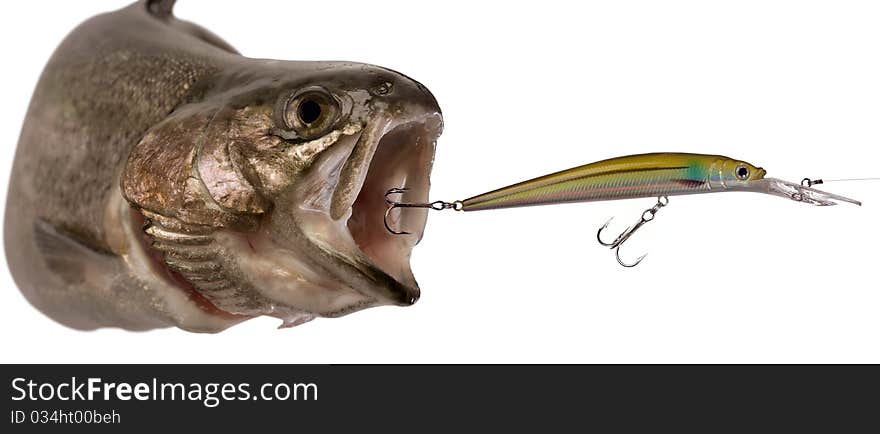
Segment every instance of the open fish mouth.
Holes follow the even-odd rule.
[[[365,295],[370,300],[362,302],[371,305],[410,305],[419,299],[420,291],[410,267],[411,251],[422,237],[427,217],[425,210],[408,210],[404,213],[394,213],[391,217],[413,234],[405,237],[391,235],[385,230],[383,221],[386,205],[383,194],[390,188],[405,185],[410,189],[407,193],[407,200],[427,200],[430,183],[430,176],[436,142],[442,130],[442,118],[438,112],[427,111],[416,116],[397,118],[381,113],[374,116],[358,133],[343,137],[322,155],[297,184],[291,199],[295,223],[308,243],[323,252],[323,266],[345,285]]]

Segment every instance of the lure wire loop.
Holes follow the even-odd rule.
[[[388,196],[400,194],[401,195],[409,190],[408,188],[392,188],[387,190],[384,196],[386,202],[388,206],[384,215],[384,224],[387,231],[396,235],[406,235],[411,233],[404,230],[399,231],[392,228],[389,222],[390,214],[394,209],[401,208],[425,208],[440,211],[448,209],[453,209],[460,212],[463,208],[463,203],[460,201],[449,202],[443,201],[438,201],[422,203],[410,203],[395,201]]]
[[[808,178],[804,177],[801,182],[801,185],[807,187],[811,187],[814,185],[819,185],[824,183],[824,180],[820,178],[815,180]]]
[[[669,201],[668,196],[659,196],[657,201],[653,207],[644,211],[638,221],[621,233],[612,242],[607,242],[602,239],[602,233],[608,226],[613,219],[613,217],[600,227],[597,233],[597,239],[600,245],[608,247],[615,251],[615,256],[619,264],[625,267],[630,268],[634,267],[640,263],[648,254],[643,254],[631,263],[624,262],[620,256],[620,246],[625,242],[640,228],[645,224],[653,220],[659,210],[668,205]]]
[[[860,178],[852,178],[830,179],[825,180],[820,178],[814,180],[810,178],[802,178],[801,185],[806,187],[810,187],[814,185],[819,185],[828,182],[841,182],[864,181],[876,181],[880,180],[880,177],[864,177]]]

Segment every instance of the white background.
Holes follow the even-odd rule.
[[[209,28],[248,56],[296,60],[352,60],[384,65],[416,78],[432,90],[444,111],[446,127],[437,150],[432,199],[458,199],[542,174],[609,157],[643,152],[672,151],[723,154],[765,167],[771,176],[797,181],[806,176],[832,178],[880,176],[880,6],[871,2],[746,1],[724,2],[597,2],[227,1],[180,0],[175,14]],[[294,329],[276,330],[279,320],[255,319],[216,335],[193,334],[174,329],[137,333],[108,329],[85,333],[60,326],[33,309],[19,293],[4,266],[0,274],[0,306],[3,325],[1,362],[614,362],[880,362],[880,292],[877,249],[880,242],[880,182],[826,184],[825,189],[863,200],[864,206],[814,207],[759,194],[731,193],[678,197],[624,247],[623,256],[633,258],[648,248],[652,254],[636,269],[621,269],[610,251],[595,244],[595,231],[609,216],[619,216],[612,230],[620,230],[654,202],[650,199],[466,213],[432,213],[424,240],[414,251],[413,266],[424,295],[413,308],[380,307],[337,319],[319,319]],[[91,15],[125,5],[125,1],[31,2],[6,7],[0,19],[3,60],[0,176],[5,184],[23,118],[39,73],[56,45],[74,26]]]

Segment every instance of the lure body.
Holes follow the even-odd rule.
[[[508,186],[461,201],[461,210],[469,211],[551,204],[693,194],[715,192],[741,188],[743,184],[762,179],[766,172],[748,163],[723,156],[686,153],[651,153],[611,158],[543,176]]]

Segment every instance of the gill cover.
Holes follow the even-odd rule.
[[[176,111],[162,122],[148,130],[129,155],[121,176],[122,193],[127,200],[143,209],[180,220],[185,223],[250,230],[256,226],[256,217],[269,209],[270,203],[255,187],[259,180],[252,170],[247,157],[256,153],[253,142],[242,134],[254,133],[237,123],[241,120],[235,111],[227,108],[211,111],[197,105]]]

